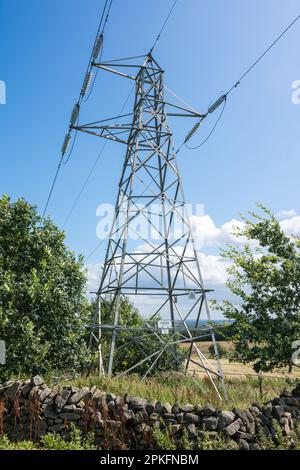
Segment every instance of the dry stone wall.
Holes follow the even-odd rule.
[[[116,449],[124,446],[135,449],[140,448],[148,449],[154,446],[152,434],[154,427],[167,428],[176,440],[181,438],[184,428],[190,441],[195,444],[205,437],[214,440],[220,435],[227,443],[229,449],[259,450],[260,446],[258,437],[262,431],[267,436],[275,436],[274,421],[280,424],[284,436],[290,436],[300,420],[300,388],[291,392],[287,392],[263,405],[254,402],[247,410],[235,409],[230,411],[218,409],[211,405],[201,406],[190,404],[169,404],[154,400],[150,401],[139,397],[119,396],[101,391],[94,386],[90,388],[85,387],[80,389],[72,386],[54,386],[50,389],[39,375],[25,382],[17,381],[8,381],[0,385],[0,434],[6,433],[12,440],[30,439],[37,441],[44,434],[54,432],[61,434],[65,439],[69,439],[72,422],[85,433],[92,431],[95,436],[95,441],[101,448]]]

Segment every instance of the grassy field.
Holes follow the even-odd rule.
[[[186,376],[175,372],[163,374],[149,378],[142,383],[137,375],[131,375],[126,377],[110,379],[106,377],[91,376],[68,380],[60,380],[60,384],[71,384],[79,387],[95,385],[104,391],[120,395],[127,393],[132,396],[137,396],[151,400],[158,400],[162,402],[168,402],[172,404],[177,401],[181,403],[203,404],[209,403],[230,409],[236,407],[247,408],[254,402],[265,402],[279,395],[282,391],[291,389],[295,380],[300,378],[300,369],[295,368],[292,373],[288,373],[287,369],[276,370],[271,373],[264,374],[259,378],[250,364],[244,364],[236,362],[231,362],[226,358],[221,358],[221,365],[225,378],[228,399],[221,404],[204,370],[192,363],[189,369],[190,374]],[[202,342],[197,345],[208,359],[208,365],[215,365],[215,359],[209,357],[209,347],[212,342]],[[233,345],[228,342],[221,342],[222,346],[230,351]],[[191,358],[198,360],[195,349]],[[51,375],[46,380],[51,385]]]
[[[229,377],[226,381],[226,386],[228,399],[221,404],[209,382],[206,377],[198,377],[186,376],[176,373],[170,373],[151,378],[141,383],[139,378],[135,376],[109,379],[105,377],[92,376],[85,378],[81,377],[72,381],[72,384],[79,387],[96,385],[101,390],[120,395],[127,393],[132,396],[137,396],[151,400],[158,400],[162,402],[168,402],[172,404],[177,401],[183,404],[188,403],[203,405],[209,403],[231,409],[235,407],[243,408],[247,408],[254,402],[264,402],[277,396],[284,390],[290,390],[292,386],[291,382],[286,378],[268,377],[263,379],[262,390],[261,393],[259,382],[257,377],[247,376],[239,378]],[[70,384],[70,381],[62,381],[61,384]]]
[[[136,396],[152,400],[156,400],[173,404],[177,401],[183,404],[189,403],[203,405],[209,403],[229,409],[236,407],[247,408],[254,402],[262,403],[277,396],[285,390],[291,390],[300,376],[300,369],[295,368],[292,373],[288,373],[287,369],[276,370],[271,373],[266,373],[259,377],[255,372],[250,364],[245,365],[237,362],[231,362],[226,358],[221,358],[221,364],[224,375],[228,398],[220,402],[205,372],[199,366],[191,365],[188,375],[174,372],[165,373],[149,378],[142,382],[138,376],[133,374],[128,376],[109,378],[95,375],[74,377],[66,375],[59,378],[50,374],[44,377],[46,383],[50,386],[57,383],[61,385],[73,385],[79,387],[96,385],[101,390],[118,395],[123,395],[127,393],[131,396]],[[201,351],[207,356],[209,365],[215,365],[215,359],[209,357],[209,350],[210,342],[200,342],[199,346]],[[233,346],[229,343],[222,342],[222,346],[229,350]],[[194,351],[192,357],[198,359]]]
[[[226,378],[233,377],[247,377],[251,376],[253,377],[257,377],[257,373],[253,369],[252,364],[243,364],[239,362],[231,362],[226,358],[221,358],[220,363],[221,361],[222,372]],[[276,369],[274,371],[262,374],[265,377],[274,377],[281,378],[285,377],[296,378],[300,378],[300,368],[294,367],[292,373],[288,373],[288,368]],[[203,352],[208,359],[208,363],[211,365],[215,365],[216,360],[209,358],[209,348],[212,343],[208,342],[196,343],[202,353]],[[189,368],[189,371],[198,375],[202,377],[206,375],[205,371],[199,366],[191,364]],[[230,342],[222,341],[220,344],[229,352],[231,351],[233,346]],[[191,358],[199,362],[197,354],[194,349],[194,351]],[[184,345],[183,347],[188,347],[188,345]]]

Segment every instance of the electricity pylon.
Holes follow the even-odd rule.
[[[91,332],[90,342],[96,341],[99,349],[99,370],[103,371],[101,347],[103,332],[110,337],[110,342],[107,365],[107,374],[111,376],[126,353],[126,347],[118,345],[118,334],[127,327],[122,326],[121,309],[122,298],[127,297],[143,296],[153,307],[153,312],[144,322],[144,327],[131,330],[130,341],[137,343],[143,348],[143,340],[153,337],[160,344],[156,352],[147,355],[123,373],[132,371],[142,364],[147,368],[144,378],[157,367],[162,356],[168,350],[173,355],[175,364],[180,362],[178,349],[181,344],[188,344],[185,354],[185,367],[187,372],[192,364],[205,371],[219,396],[218,381],[224,384],[213,328],[202,325],[201,320],[211,321],[207,296],[208,289],[204,288],[201,272],[186,206],[170,128],[168,124],[168,116],[187,116],[202,120],[203,116],[186,108],[165,102],[164,94],[163,71],[150,53],[141,65],[114,63],[93,63],[94,67],[111,72],[135,81],[135,97],[132,113],[117,117],[128,121],[116,125],[112,119],[84,125],[78,124],[75,129],[124,144],[127,148],[119,184],[114,216],[109,236],[99,288],[97,292],[98,306]],[[210,336],[214,346],[217,366],[210,365],[199,347],[199,339]],[[102,324],[100,312],[102,302],[110,306],[110,324]],[[190,325],[191,318],[196,322],[193,329],[198,334],[193,336]],[[125,73],[126,67],[132,73]],[[150,233],[144,233],[145,226]]]

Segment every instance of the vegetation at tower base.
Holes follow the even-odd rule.
[[[81,257],[77,258],[64,244],[65,235],[54,224],[50,219],[41,219],[36,209],[22,198],[13,203],[7,195],[0,198],[0,338],[6,341],[8,363],[0,369],[1,375],[24,372],[30,373],[66,368],[79,370],[86,365],[89,357],[86,341],[85,331],[91,308],[86,298],[86,275]]]
[[[231,340],[235,346],[233,358],[245,363],[252,362],[256,372],[270,371],[276,368],[288,366],[292,369],[292,343],[300,338],[300,240],[287,236],[283,231],[279,222],[272,213],[260,204],[261,214],[251,212],[252,220],[244,218],[245,226],[237,231],[237,235],[244,237],[249,242],[241,247],[229,246],[222,254],[233,263],[229,269],[230,279],[227,284],[230,289],[238,297],[236,302],[225,301],[221,304],[214,304],[227,319],[234,320],[231,325],[232,335]]]
[[[298,384],[266,400],[253,402],[249,407],[249,396],[244,407],[229,407],[227,402],[220,409],[220,402],[216,405],[205,401],[199,402],[163,401],[159,398],[150,400],[129,394],[128,392],[115,394],[95,386],[78,388],[70,384],[66,385],[58,384],[49,388],[40,375],[26,381],[12,380],[0,384],[0,449],[22,449],[91,450],[95,449],[108,450],[146,449],[183,450],[231,450],[300,449],[300,389]]]
[[[59,376],[68,371],[93,371],[93,366],[97,367],[96,350],[91,354],[88,348],[88,330],[91,323],[91,304],[86,297],[86,275],[82,258],[78,258],[64,245],[65,235],[49,219],[41,220],[35,207],[20,199],[14,203],[6,195],[0,199],[0,338],[6,342],[8,363],[0,368],[0,374],[10,378],[16,374],[57,372]],[[253,363],[257,373],[291,365],[292,343],[300,338],[300,241],[285,235],[273,214],[261,206],[262,215],[253,214],[253,220],[244,219],[245,224],[238,234],[250,242],[240,247],[229,247],[223,254],[234,263],[230,269],[231,278],[228,285],[240,301],[226,302],[217,306],[232,323],[220,329],[219,339],[229,336],[235,347],[233,357],[244,363]],[[156,375],[163,371],[181,370],[187,348],[178,348],[177,354],[178,364],[174,357],[171,334],[156,336],[152,334],[140,335],[145,326],[145,319],[126,297],[122,297],[121,302],[119,329],[116,341],[118,360],[114,362],[114,374],[123,372],[162,348],[162,342],[167,346],[149,375]],[[111,302],[103,302],[101,308],[102,324],[113,324]],[[110,345],[110,336],[107,330],[103,330],[103,355],[106,367]],[[142,375],[147,372],[152,362],[152,358],[135,368],[132,372]],[[210,347],[210,352],[213,357],[215,352]],[[229,353],[224,349],[224,355]]]
[[[164,352],[159,358],[149,373],[149,375],[157,374],[161,371],[182,370],[183,368],[185,355],[184,350],[177,346],[176,355],[174,355],[174,349],[172,345],[174,339],[172,334],[161,335],[157,332],[155,336],[150,329],[147,331],[145,320],[140,313],[131,303],[127,297],[122,297],[120,302],[119,325],[121,328],[118,332],[116,339],[116,349],[113,373],[119,373],[127,370],[165,346],[166,348]],[[112,301],[102,301],[101,306],[101,321],[103,325],[113,325],[113,305]],[[102,334],[102,350],[104,366],[107,371],[111,336],[111,331],[103,329]],[[146,373],[156,357],[152,357],[134,368],[132,372],[141,375]],[[94,349],[93,364],[97,369],[98,359],[98,355],[97,348],[94,344]],[[156,329],[159,318],[156,318],[155,323],[149,319],[148,323]],[[95,312],[95,304],[91,310]],[[122,327],[129,328],[123,330]]]

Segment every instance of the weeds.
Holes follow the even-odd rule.
[[[125,450],[129,449],[127,441],[123,440],[125,434],[107,434],[103,446],[96,446],[94,443],[95,437],[94,433],[90,432],[84,438],[81,431],[72,423],[70,430],[69,438],[67,439],[56,433],[47,434],[41,438],[39,443],[35,443],[31,441],[11,442],[6,435],[0,436],[0,450],[105,450]],[[189,440],[187,431],[183,430],[180,436],[173,436],[169,428],[161,430],[159,427],[153,428],[151,449],[172,451],[177,450],[197,450],[201,451],[220,450],[238,450],[238,445],[233,441],[224,439],[221,435],[213,438],[206,432],[199,434],[196,440]],[[288,450],[286,449],[300,450],[300,430],[298,427],[289,437],[284,436],[279,424],[275,420],[272,425],[274,433],[268,435],[261,429],[257,438],[257,442],[262,450]],[[113,442],[109,439],[113,437]]]
[[[154,441],[156,445],[156,449],[163,450],[176,450],[177,448],[175,441],[168,428],[164,429],[166,430],[160,430],[158,427],[153,430],[153,435]]]
[[[28,415],[28,431],[26,435],[31,440],[13,443],[4,435],[3,420],[5,409],[4,401],[0,399],[0,445],[0,449],[23,449],[92,450],[100,447],[100,441],[102,450],[123,450],[141,448],[171,450],[189,450],[193,449],[204,450],[218,450],[230,448],[230,442],[237,449],[237,444],[233,441],[225,441],[220,435],[213,438],[206,433],[199,435],[197,439],[191,440],[187,430],[183,429],[174,434],[168,429],[154,428],[153,432],[144,422],[147,429],[139,431],[139,442],[130,422],[125,418],[126,410],[121,400],[118,409],[110,410],[107,406],[102,409],[100,418],[92,398],[86,405],[84,417],[83,435],[73,424],[61,434],[47,434],[40,438],[39,420],[40,412],[40,405],[37,394],[33,394],[25,404],[25,410]],[[178,402],[182,404],[190,403],[200,405],[211,403],[217,407],[221,406],[207,379],[185,376],[175,373],[158,375],[142,383],[137,376],[110,379],[106,377],[77,377],[71,383],[78,387],[97,385],[95,386],[102,391],[122,395],[139,396],[145,399],[171,403]],[[222,403],[222,408],[248,408],[249,403],[267,401],[275,396],[279,396],[282,391],[292,389],[296,384],[295,380],[271,377],[264,378],[263,382],[254,377],[228,378],[226,381],[228,400]],[[267,436],[261,428],[257,441],[262,449],[285,449],[291,447],[295,449],[300,449],[300,431],[296,430],[287,438],[282,432],[279,423],[273,422],[271,433]],[[19,426],[20,432],[18,439],[25,437],[23,430],[20,414],[19,396],[13,403],[14,413],[14,433]],[[102,420],[101,430],[96,426],[97,420]],[[63,379],[59,384],[63,385],[66,383]]]
[[[70,438],[67,442],[63,437],[56,433],[50,433],[40,438],[40,443],[36,443],[30,440],[29,441],[11,442],[5,434],[0,439],[0,450],[96,450],[97,448],[94,444],[94,437],[93,433],[89,433],[83,438],[80,430],[72,423],[70,433]]]
[[[96,450],[97,448],[94,444],[94,440],[95,438],[93,433],[89,433],[82,439],[82,433],[72,422],[70,433],[70,440],[68,441],[64,440],[63,437],[58,434],[54,433],[47,434],[41,437],[41,448],[45,450]]]

